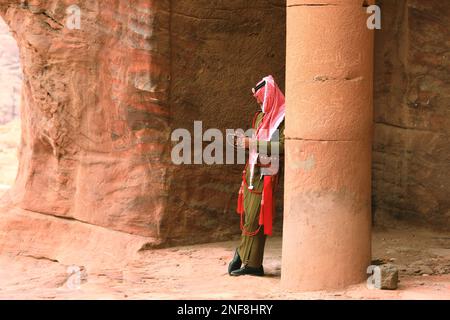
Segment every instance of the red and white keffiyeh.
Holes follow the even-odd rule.
[[[256,138],[259,140],[269,141],[285,117],[285,97],[275,82],[273,77],[269,75],[259,82],[256,87],[265,82],[265,85],[254,93],[254,97],[259,101],[263,101],[262,108],[262,112],[264,113],[264,117],[257,131]]]

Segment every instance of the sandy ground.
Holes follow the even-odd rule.
[[[400,268],[400,282],[398,290],[384,290],[368,289],[365,283],[349,287],[345,290],[330,292],[314,292],[292,293],[284,292],[280,287],[281,257],[281,237],[271,238],[268,242],[264,264],[267,275],[263,277],[248,276],[236,278],[228,276],[226,269],[237,241],[232,241],[139,252],[135,260],[129,262],[124,266],[105,266],[90,270],[78,265],[81,282],[79,286],[71,272],[71,267],[45,258],[17,256],[0,256],[0,299],[7,299],[450,299],[450,235],[424,229],[410,228],[379,230],[374,231],[374,258],[389,260]]]

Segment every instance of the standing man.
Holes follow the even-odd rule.
[[[279,167],[279,154],[284,153],[284,133],[285,97],[275,82],[272,76],[267,76],[252,89],[253,95],[261,108],[254,116],[252,126],[254,130],[251,138],[241,137],[238,141],[238,146],[249,149],[249,158],[243,173],[243,177],[238,199],[237,212],[241,217],[240,227],[242,231],[241,242],[228,268],[228,273],[232,276],[249,275],[264,276],[263,262],[264,248],[267,235],[272,235],[272,225],[275,208],[274,193],[278,181]]]

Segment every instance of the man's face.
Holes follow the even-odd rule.
[[[252,93],[256,100],[256,101],[260,107],[261,111],[262,110],[263,102],[260,98],[259,96],[255,96],[255,90],[256,89],[252,88]]]
[[[261,110],[262,110],[263,104],[263,102],[258,98],[256,98],[257,102],[259,105]]]
[[[262,107],[263,103],[263,101],[261,101],[261,100],[258,96],[256,97],[255,98],[258,104]],[[252,90],[253,96],[255,94],[255,90],[253,88]]]

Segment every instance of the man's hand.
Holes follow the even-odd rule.
[[[245,149],[249,149],[250,142],[250,138],[243,136],[237,138],[237,146]]]
[[[237,136],[236,142],[236,146],[238,146],[240,148],[248,149],[250,145],[250,138],[245,137],[247,136],[241,135],[243,136]]]

